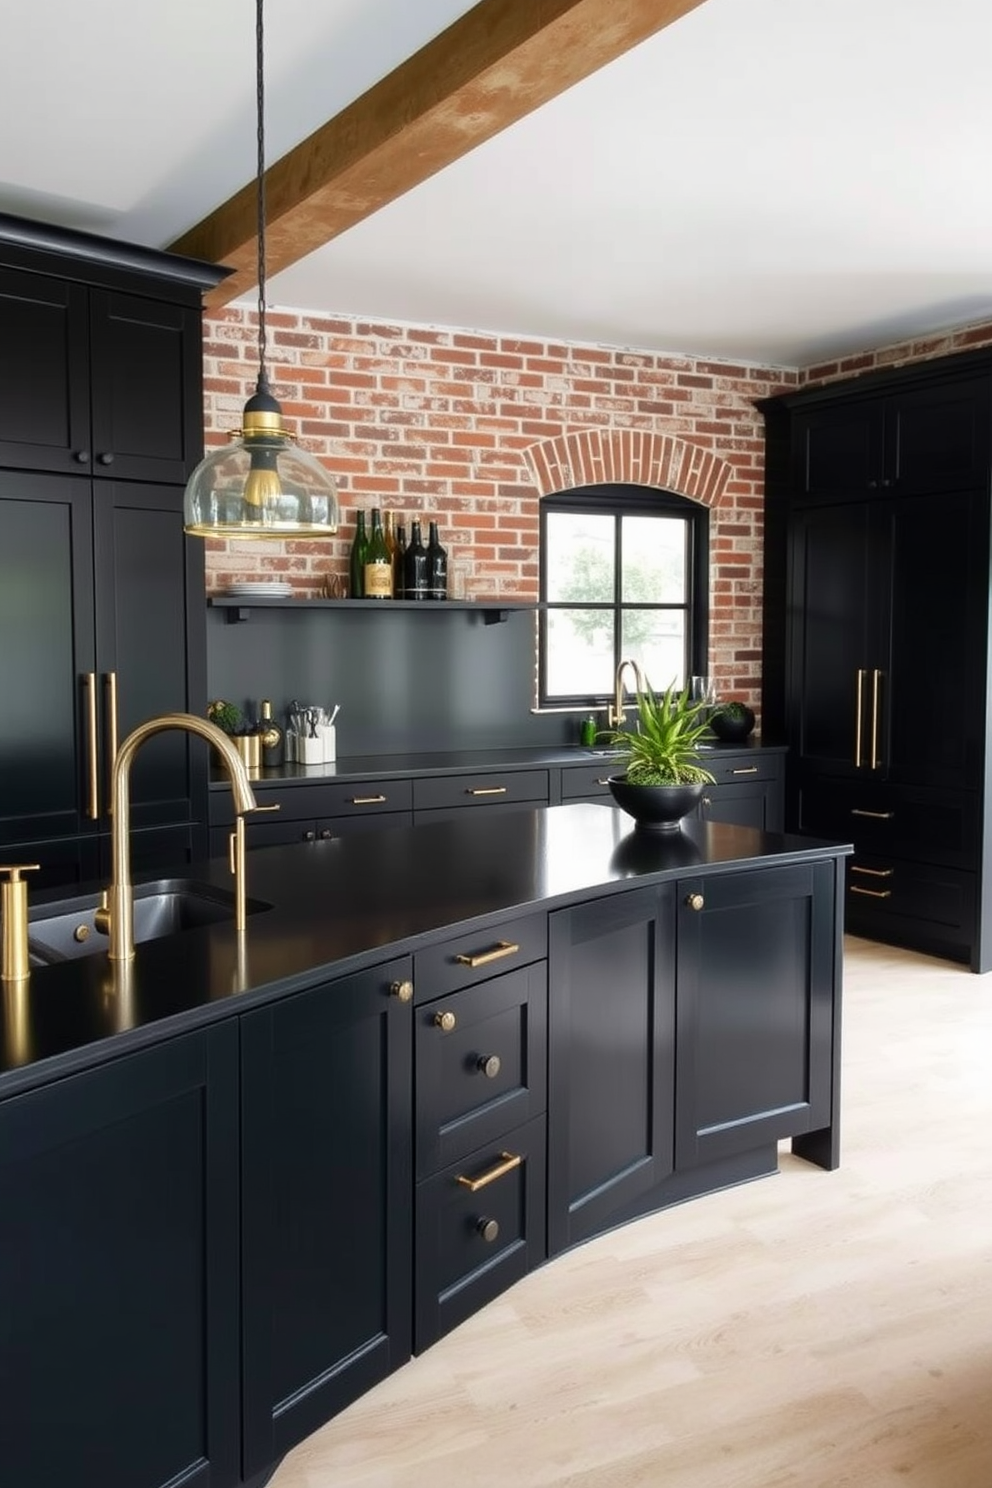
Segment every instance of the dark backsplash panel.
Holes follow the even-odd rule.
[[[366,611],[300,608],[254,608],[247,622],[228,623],[228,609],[208,609],[208,695],[255,708],[262,697],[271,699],[276,716],[283,722],[290,699],[328,707],[342,705],[336,726],[338,755],[353,755],[499,747],[551,746],[578,741],[579,714],[533,715],[534,675],[534,613],[510,610],[506,621],[486,626],[481,613],[370,609]]]

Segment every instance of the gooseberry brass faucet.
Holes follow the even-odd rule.
[[[614,703],[608,714],[609,725],[615,729],[621,729],[625,721],[623,674],[626,668],[631,668],[634,674],[636,691],[645,691],[645,677],[638,663],[631,658],[620,660],[616,671]]]
[[[97,928],[107,928],[110,940],[108,954],[111,960],[129,961],[134,955],[133,892],[130,877],[129,829],[130,822],[129,779],[133,758],[144,741],[161,732],[177,729],[199,736],[216,748],[229,776],[238,822],[241,850],[232,854],[232,871],[235,877],[236,925],[241,931],[245,924],[245,898],[243,836],[243,815],[258,808],[246,768],[229,737],[207,720],[191,714],[175,713],[153,718],[137,726],[120,745],[114,762],[111,789],[112,833],[112,877],[105,908],[97,913]]]

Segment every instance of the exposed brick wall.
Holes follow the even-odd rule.
[[[630,481],[675,490],[711,506],[711,667],[722,693],[756,698],[760,681],[763,477],[763,426],[753,401],[799,384],[799,373],[638,351],[334,318],[303,311],[268,310],[269,379],[299,440],[337,474],[343,521],[336,538],[309,542],[209,541],[207,554],[208,588],[212,593],[237,579],[278,574],[289,579],[302,597],[319,594],[326,577],[345,574],[355,512],[374,505],[439,521],[450,558],[466,565],[468,594],[537,597],[539,498],[550,491],[601,480]],[[205,421],[208,447],[223,443],[253,386],[257,367],[257,323],[253,309],[230,307],[207,317],[205,328]]]
[[[883,368],[891,368],[992,345],[992,323],[983,322],[893,344],[802,369],[799,375],[800,386],[813,386]]]

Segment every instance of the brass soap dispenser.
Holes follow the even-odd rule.
[[[2,916],[2,977],[4,981],[23,981],[30,975],[30,962],[28,940],[28,886],[21,874],[39,870],[39,864],[0,865],[0,874],[8,874],[9,878],[0,883],[0,912]]]

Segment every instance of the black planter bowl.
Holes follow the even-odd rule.
[[[719,704],[711,713],[708,721],[711,731],[723,742],[741,742],[749,736],[755,726],[755,716],[751,708],[745,707],[743,716],[721,710]]]
[[[656,832],[678,832],[682,820],[693,811],[704,790],[704,784],[652,785],[632,784],[623,776],[612,776],[607,778],[610,790],[617,804],[634,819],[641,830]]]

